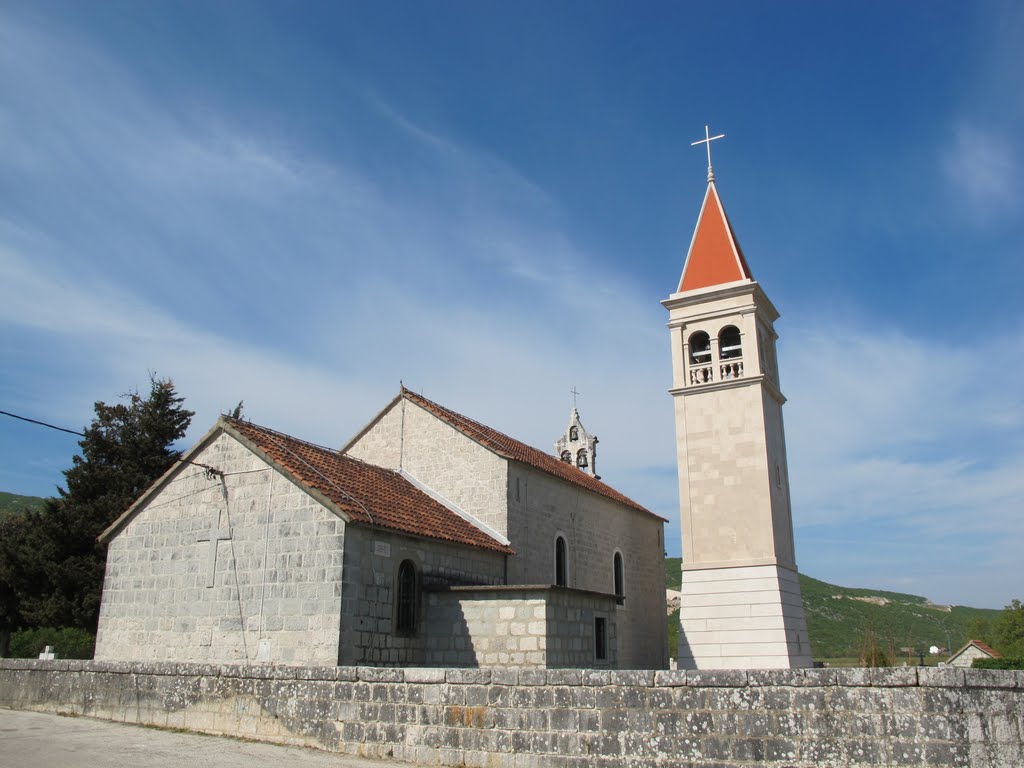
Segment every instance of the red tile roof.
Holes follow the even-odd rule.
[[[974,646],[993,658],[1002,658],[1001,654],[984,643],[978,640],[970,640],[967,644],[951,656],[948,658],[951,660],[959,656],[970,647]]]
[[[403,388],[402,395],[411,402],[422,407],[471,439],[501,456],[530,466],[580,487],[598,494],[658,519],[665,520],[599,480],[549,453],[539,450],[429,400],[423,396]]]
[[[222,420],[225,426],[253,444],[300,483],[321,493],[348,515],[353,521],[410,534],[468,545],[508,554],[515,554],[514,550],[493,538],[407,481],[395,471],[368,464],[325,447],[315,445],[255,424],[224,416]]]
[[[713,182],[708,184],[708,188],[684,267],[678,290],[680,292],[715,286],[744,279],[753,280],[752,275],[736,239]]]

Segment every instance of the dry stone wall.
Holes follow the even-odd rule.
[[[909,668],[882,670],[643,671],[232,666],[142,663],[0,660],[0,707],[71,714],[235,736],[429,765],[522,767],[614,766],[732,768],[752,766],[808,768],[878,766],[959,766],[974,768],[1018,768],[1024,761],[1021,744],[1024,713],[1024,672]]]

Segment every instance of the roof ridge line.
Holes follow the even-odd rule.
[[[232,425],[238,424],[254,428],[276,436],[282,437],[300,444],[339,456],[343,456],[354,461],[362,461],[341,452],[337,449],[297,437],[248,420],[236,419],[227,415],[222,415],[222,418]]]

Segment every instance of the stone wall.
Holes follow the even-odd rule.
[[[717,672],[473,669],[294,668],[97,662],[0,660],[0,707],[71,714],[256,739],[423,764],[520,768],[536,766],[657,766],[803,768],[879,766],[959,766],[974,768],[1016,768],[1023,763],[1024,672],[944,669],[721,671]]]
[[[337,664],[345,523],[231,437],[216,433],[194,459],[225,471],[224,479],[208,477],[202,467],[185,463],[109,543],[95,657],[110,660],[183,660],[225,662],[267,661],[295,664]],[[229,538],[210,542],[211,529]]]
[[[505,556],[499,553],[436,540],[417,539],[381,529],[349,526],[346,544],[341,637],[339,663],[353,665],[423,665],[442,662],[432,655],[432,632],[438,631],[426,593],[421,591],[416,634],[407,638],[394,633],[396,587],[399,566],[405,559],[413,562],[421,585],[425,588],[438,584],[501,584],[504,574]],[[443,633],[451,637],[452,627],[441,627]]]
[[[503,536],[508,536],[506,515],[507,475],[507,461],[463,434],[421,407],[402,398],[363,432],[347,448],[347,454],[372,464],[406,472],[437,495]]]
[[[559,668],[572,667],[617,667],[616,601],[613,596],[549,586],[537,587],[457,587],[427,594],[428,637],[427,666],[495,667],[502,666]],[[605,655],[600,659],[596,637],[598,619],[603,620],[604,630],[601,648]]]
[[[613,559],[617,550],[623,557],[625,599],[616,608],[619,666],[625,668],[667,668],[668,653],[665,644],[665,589],[663,524],[660,519],[558,479],[525,465],[512,463],[509,470],[510,539],[519,554],[510,560],[509,584],[553,583],[555,579],[555,538],[560,534],[567,542],[568,587],[614,595]]]

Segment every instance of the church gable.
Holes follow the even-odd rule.
[[[594,477],[562,461],[557,457],[528,445],[498,431],[444,407],[408,390],[403,390],[403,395],[471,439],[499,456],[525,464],[549,475],[661,520],[642,506]]]
[[[346,522],[223,429],[217,427],[188,456],[193,463],[182,463],[137,502],[110,535],[96,650],[97,659],[206,661],[221,662],[261,660],[285,663],[331,664],[336,663]],[[207,467],[215,467],[220,474],[209,473]]]
[[[450,507],[475,520],[500,537],[508,536],[507,505],[508,461],[474,440],[409,396],[405,389],[365,428],[342,449],[343,454],[397,471]]]

